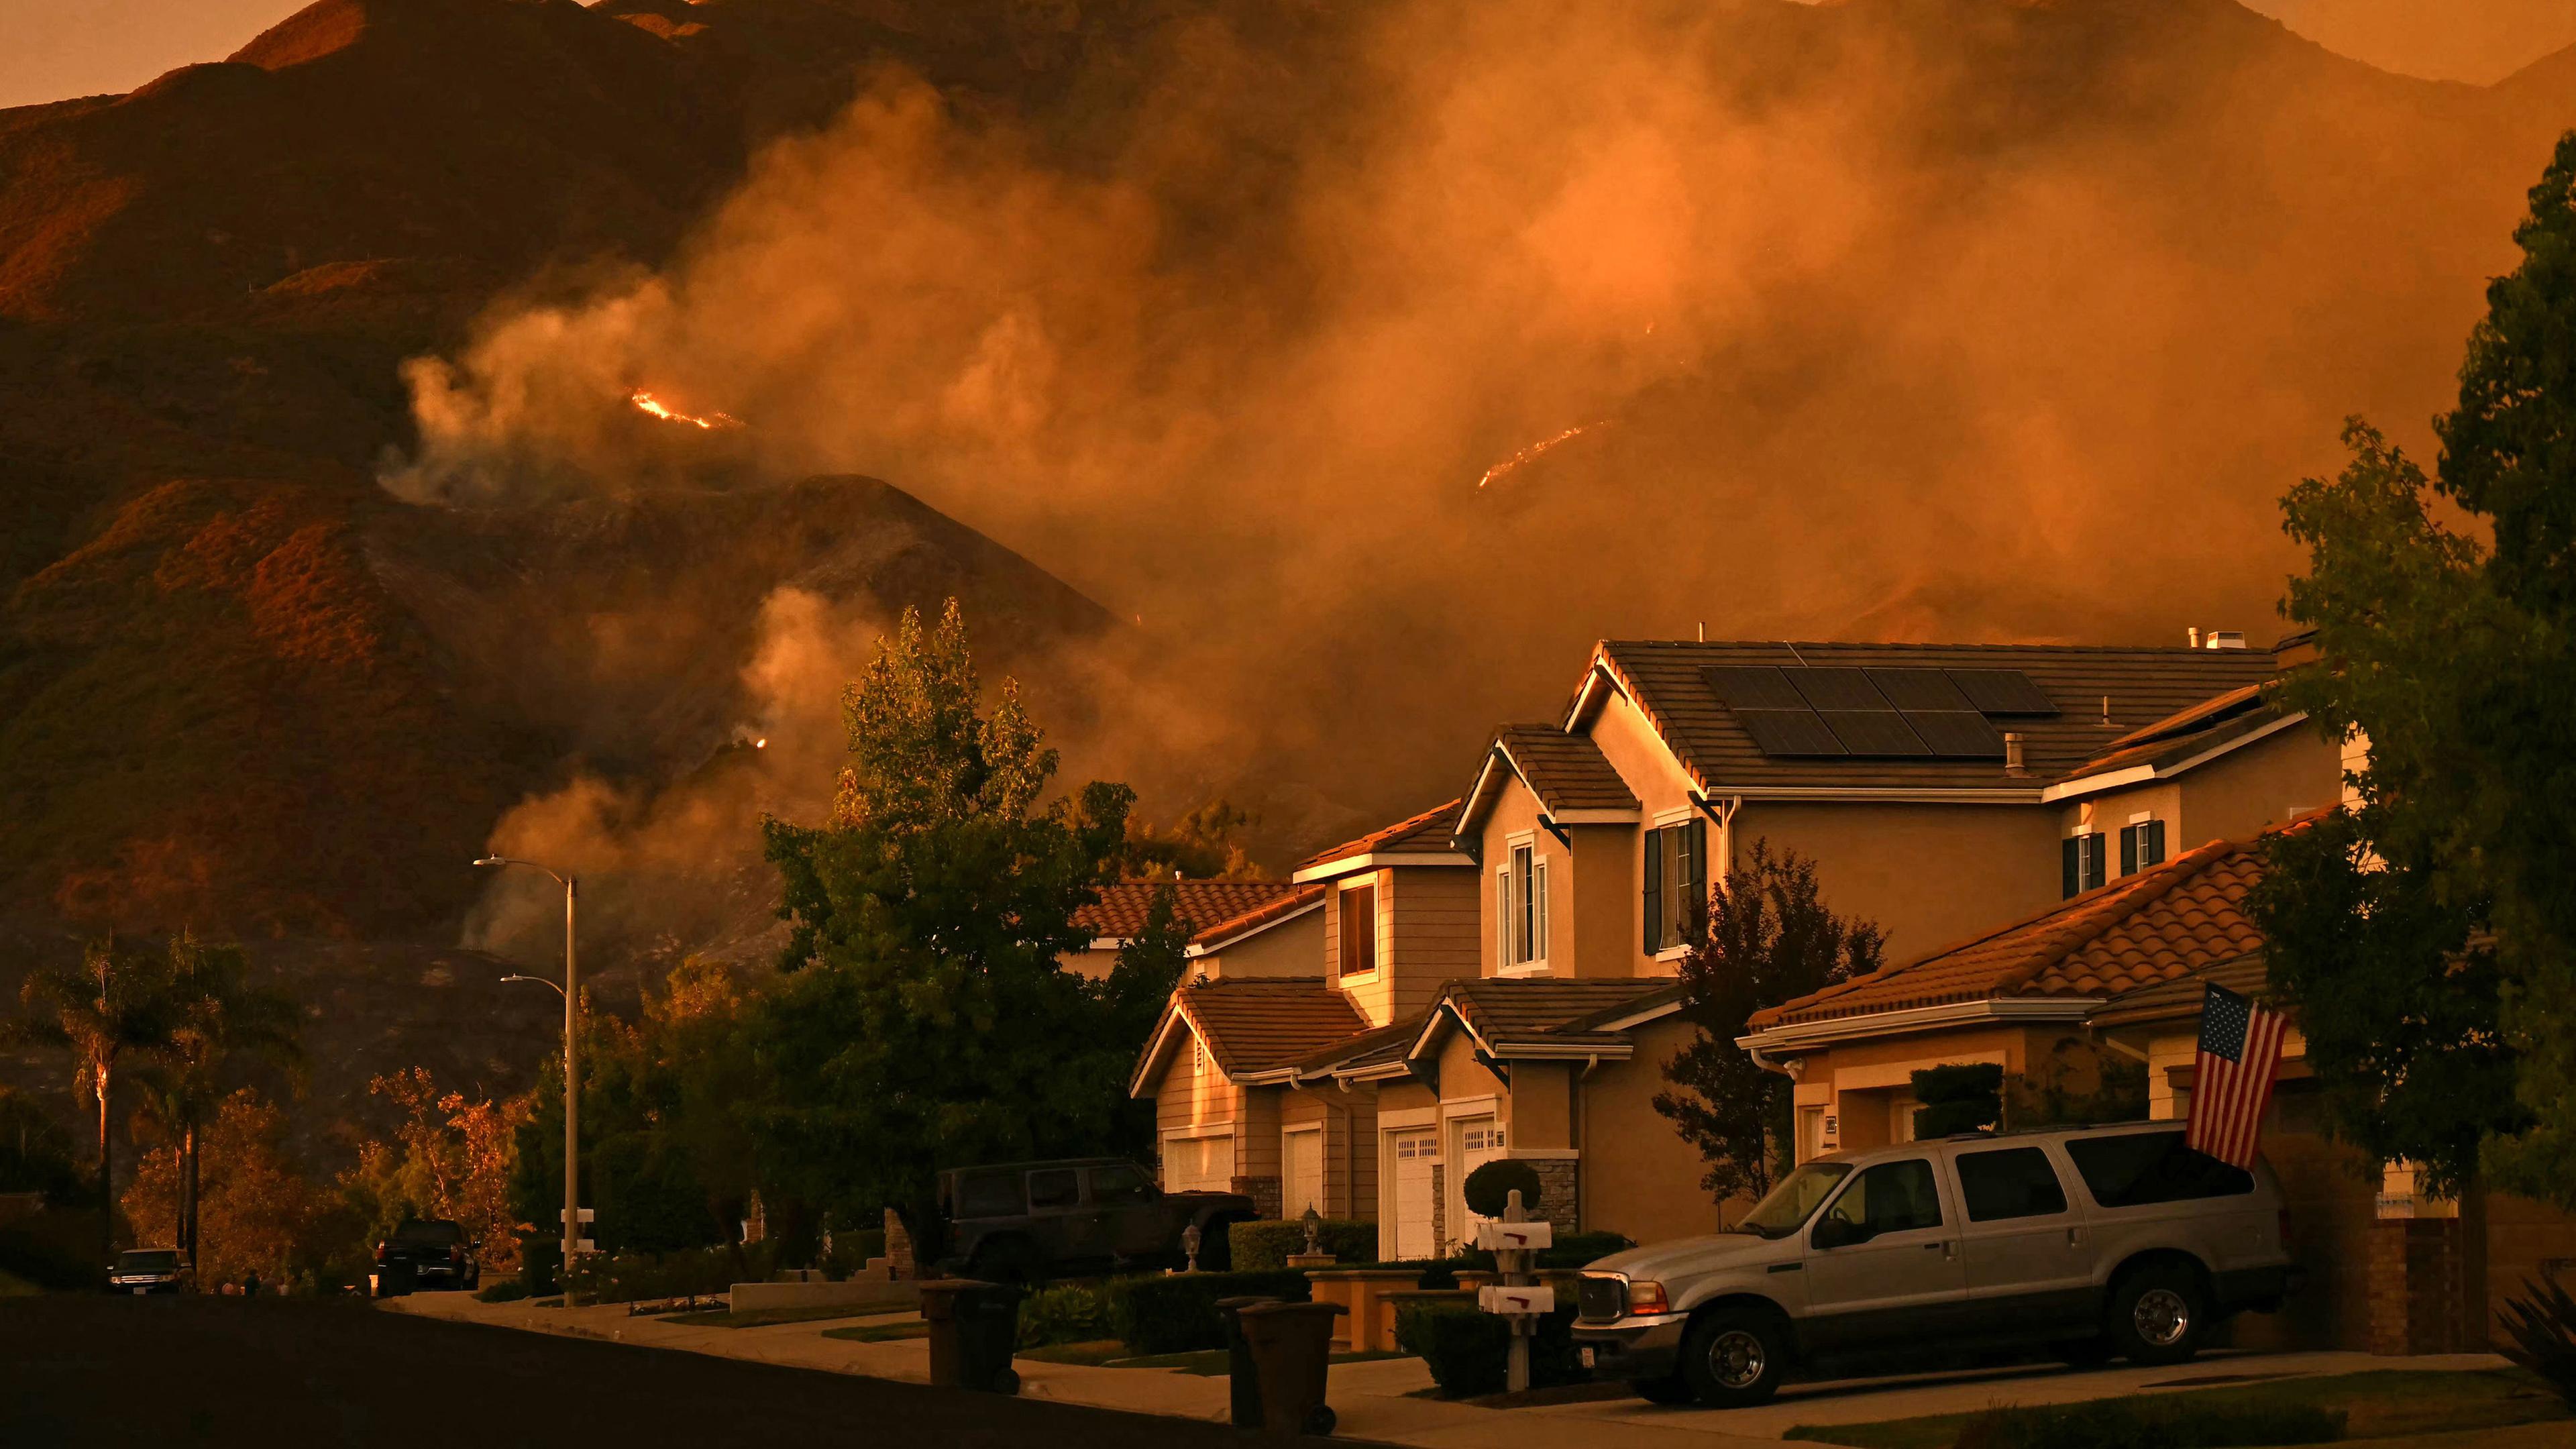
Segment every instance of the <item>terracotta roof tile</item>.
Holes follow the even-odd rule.
[[[1408,851],[1434,851],[1446,853],[1461,800],[1453,800],[1317,854],[1299,863],[1298,870],[1353,856]]]
[[[1650,978],[1576,980],[1497,978],[1454,980],[1443,987],[1442,995],[1477,1034],[1492,1043],[1600,1035],[1593,1028],[1648,1003],[1648,999],[1678,995],[1679,987],[1669,980]]]
[[[1327,886],[1320,882],[1290,889],[1249,910],[1203,929],[1193,937],[1190,944],[1204,948],[1236,938],[1260,927],[1293,915],[1321,901]]]
[[[1097,938],[1125,940],[1142,928],[1155,893],[1168,887],[1175,892],[1174,911],[1185,932],[1227,920],[1304,889],[1289,881],[1182,880],[1123,882],[1101,887],[1099,903],[1076,911],[1074,922]]]
[[[1570,734],[1552,725],[1509,725],[1499,730],[1490,748],[1506,752],[1523,779],[1545,807],[1553,812],[1583,809],[1637,810],[1637,799],[1589,735]]]
[[[1413,1041],[1419,1036],[1424,1020],[1418,1016],[1383,1027],[1372,1029],[1333,1044],[1300,1060],[1297,1065],[1301,1075],[1315,1075],[1334,1070],[1353,1070],[1400,1061]]]
[[[1174,1001],[1229,1076],[1284,1068],[1367,1029],[1367,1024],[1343,993],[1326,986],[1322,978],[1258,978],[1196,980],[1175,992]]]

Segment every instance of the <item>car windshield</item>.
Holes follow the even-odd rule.
[[[1812,1163],[1799,1168],[1782,1181],[1737,1224],[1733,1231],[1753,1233],[1766,1239],[1777,1239],[1797,1231],[1851,1169],[1846,1163]]]
[[[173,1250],[127,1251],[120,1256],[118,1271],[131,1274],[150,1274],[169,1273],[177,1270],[178,1254]]]
[[[463,1241],[462,1229],[455,1223],[448,1221],[415,1221],[403,1223],[395,1235],[398,1242],[413,1245],[452,1245]]]

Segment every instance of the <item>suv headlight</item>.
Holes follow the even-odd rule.
[[[1632,1280],[1627,1284],[1628,1294],[1627,1313],[1639,1316],[1669,1313],[1668,1299],[1663,1284],[1649,1280]]]

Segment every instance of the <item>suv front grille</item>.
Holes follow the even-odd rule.
[[[1578,1315],[1582,1320],[1598,1322],[1619,1318],[1626,1308],[1627,1284],[1621,1279],[1605,1277],[1585,1276],[1579,1280],[1576,1293]]]

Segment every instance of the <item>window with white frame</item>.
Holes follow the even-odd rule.
[[[1513,845],[1496,881],[1497,945],[1501,970],[1543,969],[1547,960],[1548,920],[1548,873],[1546,860],[1538,855],[1533,843]]]
[[[1707,904],[1706,821],[1695,818],[1642,833],[1642,883],[1643,947],[1649,956],[1686,943],[1689,933],[1699,927]]]
[[[1463,1152],[1501,1151],[1504,1146],[1504,1130],[1498,1126],[1469,1126],[1462,1131],[1461,1144]]]

